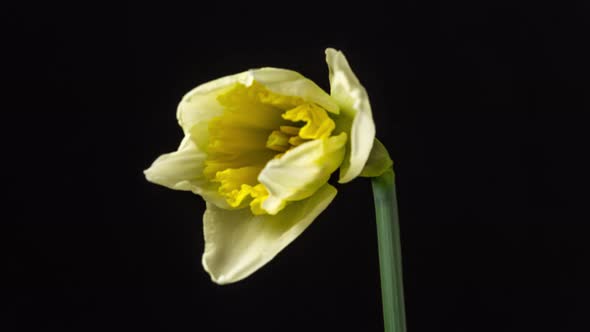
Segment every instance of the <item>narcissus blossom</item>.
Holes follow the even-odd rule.
[[[332,201],[337,191],[328,181],[332,173],[339,169],[339,183],[347,183],[359,175],[376,176],[392,164],[381,156],[385,150],[375,139],[375,127],[367,94],[341,52],[327,48],[326,53],[331,91],[327,93],[310,80],[295,71],[275,68],[260,68],[225,77],[200,85],[185,95],[178,106],[177,118],[185,136],[177,151],[159,156],[145,173],[147,180],[172,189],[190,191],[206,199],[206,210],[203,218],[205,245],[202,263],[214,282],[221,284],[231,283],[247,277],[269,261],[306,229],[311,223]]]

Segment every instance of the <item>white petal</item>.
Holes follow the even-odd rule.
[[[208,203],[204,218],[205,251],[202,258],[203,267],[210,275],[212,280],[219,284],[226,284],[238,281],[250,275],[268,262],[304,231],[319,214],[326,208],[336,195],[336,189],[328,183],[308,199],[290,204],[276,216],[267,215],[255,216],[247,209],[236,210],[232,211],[222,209]]]
[[[327,182],[330,176],[340,165],[344,157],[347,136],[344,132],[339,135],[323,139],[313,140],[300,145],[293,149],[286,152],[282,157],[269,161],[259,175],[257,180],[265,186],[269,193],[269,197],[263,202],[262,208],[270,214],[275,214],[289,201],[301,200],[310,196]]]
[[[344,183],[349,182],[360,174],[369,156],[373,143],[375,135],[375,125],[373,121],[371,109],[368,96],[366,91],[353,72],[342,52],[329,48],[326,51],[326,60],[328,64],[330,73],[331,96],[336,100],[340,107],[341,111],[338,125],[345,130],[350,130],[350,142],[345,159],[341,168],[339,182]]]
[[[185,133],[190,132],[192,127],[199,123],[207,122],[212,118],[222,114],[223,108],[217,101],[217,97],[227,91],[236,83],[240,83],[246,86],[251,86],[254,81],[262,84],[271,92],[282,95],[299,97],[307,101],[318,104],[334,114],[338,114],[339,109],[335,101],[324,91],[313,82],[295,71],[268,67],[268,68],[254,69],[237,74],[223,77],[198,86],[186,94],[178,106],[177,113],[177,118]]]
[[[176,190],[191,191],[216,204],[222,207],[228,206],[224,199],[219,195],[216,188],[203,176],[204,162],[207,155],[198,148],[188,134],[182,141],[177,151],[162,155],[156,159],[153,163],[144,173],[148,181]]]

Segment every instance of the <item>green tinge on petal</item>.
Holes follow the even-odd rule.
[[[369,156],[373,143],[375,135],[375,125],[372,116],[372,112],[367,93],[350,67],[342,52],[329,48],[326,51],[326,58],[329,68],[329,76],[331,88],[331,95],[341,108],[341,114],[337,122],[338,129],[350,133],[350,137],[346,155],[340,170],[340,177],[339,182],[344,183],[349,182],[360,174]]]
[[[208,181],[203,175],[203,170],[205,166],[206,154],[197,147],[190,135],[186,135],[182,141],[177,151],[162,155],[155,160],[149,168],[144,171],[144,175],[148,181],[176,190],[191,191],[196,194],[200,195],[205,199],[221,207],[228,207],[227,203],[218,192],[216,186]]]
[[[335,188],[327,183],[313,195],[307,199],[290,204],[277,215],[253,215],[249,209],[233,210],[221,209],[212,204],[207,203],[207,209],[203,217],[204,223],[205,249],[202,259],[202,264],[214,282],[220,284],[226,284],[238,281],[247,277],[271,260],[284,248],[302,233],[323,210],[330,204],[337,192]]]
[[[366,164],[361,173],[360,176],[367,177],[376,177],[381,175],[391,167],[392,167],[393,163],[385,146],[376,138]]]
[[[281,157],[268,162],[258,177],[259,182],[263,184],[270,195],[262,204],[262,208],[269,214],[276,214],[283,208],[288,201],[295,201],[307,198],[312,195],[327,182],[330,176],[340,165],[344,157],[347,137],[345,132],[337,136],[309,141],[288,151]]]

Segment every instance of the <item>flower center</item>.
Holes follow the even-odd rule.
[[[274,158],[279,158],[288,151],[310,140],[328,138],[336,126],[324,109],[316,104],[308,103],[298,97],[285,96],[272,93],[259,83],[255,82],[248,87],[238,83],[227,92],[218,96],[218,101],[224,108],[223,114],[211,120],[209,126],[208,158],[205,162],[204,174],[211,181],[219,184],[218,191],[232,208],[243,208],[249,205],[254,214],[265,214],[262,204],[269,194],[266,188],[258,180],[258,176],[268,161]]]

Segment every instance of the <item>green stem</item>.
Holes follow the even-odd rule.
[[[380,264],[380,273],[382,294],[383,314],[385,332],[406,332],[405,313],[403,287],[400,234],[397,202],[393,169],[392,168],[381,175],[372,179],[372,186],[373,190],[377,225],[379,258]]]

